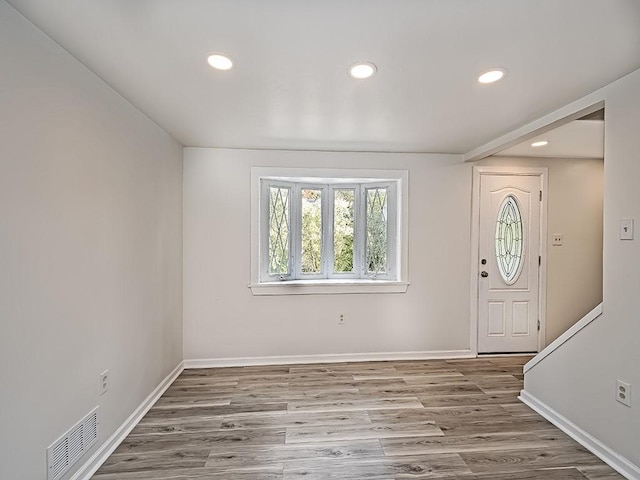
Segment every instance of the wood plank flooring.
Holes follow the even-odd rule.
[[[523,382],[522,366],[530,358],[521,356],[455,360],[350,363],[185,370],[94,476],[94,480],[214,480],[390,480],[411,479],[488,480],[611,480],[624,478],[516,399]]]

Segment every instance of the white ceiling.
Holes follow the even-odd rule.
[[[602,159],[604,155],[604,120],[576,120],[495,154],[497,156],[526,157],[586,158],[597,158]],[[548,145],[537,147],[532,147],[532,143],[543,140],[549,141]]]
[[[9,0],[21,13],[186,146],[258,148],[440,152],[463,153],[558,108],[640,67],[640,0],[55,0]],[[380,71],[373,79],[357,81],[347,75],[348,65],[361,60],[374,62]],[[236,66],[228,72],[213,71],[206,62],[208,52],[221,51],[231,55]],[[475,81],[479,73],[495,65],[508,69],[508,76],[496,85],[480,85]]]

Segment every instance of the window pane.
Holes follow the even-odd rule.
[[[366,190],[366,273],[375,275],[381,273],[386,273],[387,269],[387,188],[372,188]]]
[[[340,273],[353,272],[354,254],[354,219],[355,197],[355,190],[352,189],[334,190],[334,236],[333,240],[334,246],[334,272]]]
[[[301,238],[302,250],[301,267],[302,273],[308,274],[321,273],[322,257],[322,191],[315,189],[301,189],[302,205],[302,221]]]
[[[290,213],[289,209],[290,199],[290,189],[286,187],[277,187],[271,186],[270,191],[269,230],[269,274],[276,275],[285,274],[289,274],[289,251]]]
[[[504,199],[499,211],[496,222],[496,237],[495,241],[496,257],[498,268],[503,279],[509,285],[515,283],[519,276],[522,259],[523,247],[523,229],[521,216],[519,206],[514,196],[510,195]]]

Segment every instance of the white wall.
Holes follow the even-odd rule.
[[[470,194],[472,164],[461,164],[458,156],[205,149],[185,149],[184,179],[185,317],[185,358],[192,359],[359,353],[456,351],[469,349]],[[248,287],[250,280],[250,170],[252,166],[370,168],[409,169],[409,288],[406,294],[381,294],[253,297]],[[548,274],[547,343],[552,341],[602,300],[602,161],[492,158],[482,164],[519,166],[524,164],[549,167],[549,232],[564,233],[564,247],[549,247]],[[346,314],[347,324],[340,327],[336,321],[340,313]]]
[[[636,465],[640,466],[640,350],[640,310],[638,300],[640,289],[640,236],[636,230],[636,239],[632,241],[619,241],[619,219],[633,218],[640,227],[640,134],[640,69],[580,101],[570,109],[605,100],[604,255],[603,315],[596,320],[531,370],[525,377],[525,391],[539,399]],[[632,384],[632,409],[615,402],[615,383],[617,377]]]
[[[491,157],[475,164],[480,165],[548,167],[549,171],[547,233],[547,287],[546,310],[546,344],[549,344],[602,301],[603,197],[603,159],[595,159],[524,158]],[[563,234],[563,246],[552,246],[552,235]]]
[[[0,479],[38,480],[46,478],[46,447],[95,406],[100,405],[100,443],[104,442],[182,359],[181,146],[2,1],[0,3]],[[98,397],[98,374],[106,368],[111,372],[111,387],[103,397]]]
[[[184,154],[184,338],[185,358],[191,359],[383,352],[424,352],[469,349],[469,295],[471,166],[461,162],[460,156],[407,154],[197,149],[187,148]],[[408,169],[409,176],[409,289],[404,294],[253,296],[250,289],[250,170],[252,166],[389,169]],[[337,320],[342,312],[347,324],[339,327]]]

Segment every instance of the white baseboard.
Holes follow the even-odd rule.
[[[523,390],[522,390],[519,399],[598,457],[626,478],[630,480],[640,480],[640,467],[634,464],[624,457],[620,455],[562,415],[534,396]]]
[[[184,369],[184,362],[181,362],[153,391],[136,409],[125,421],[98,449],[69,480],[89,480],[93,475],[133,429],[179,375]]]
[[[301,364],[382,361],[423,360],[449,358],[476,358],[469,350],[447,350],[443,351],[397,352],[338,354],[297,355],[285,356],[245,357],[198,359],[186,359],[183,364],[185,369],[249,366],[276,365]]]

